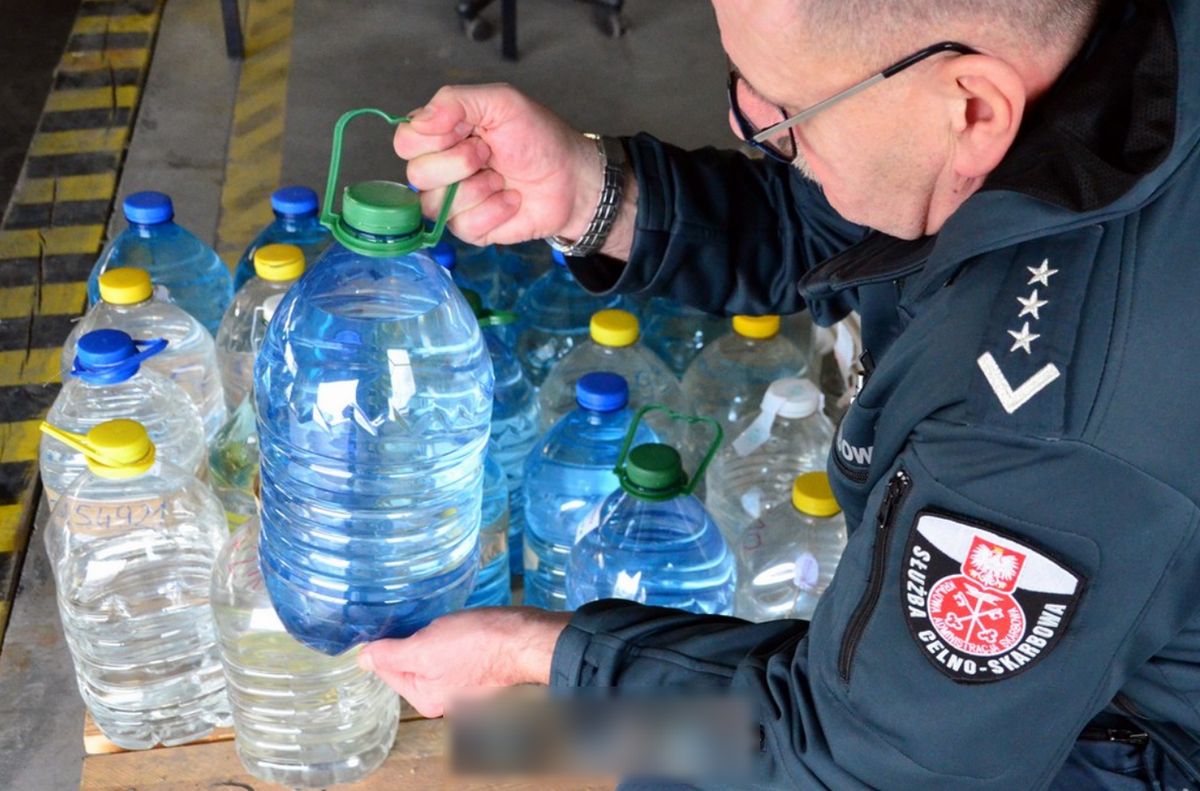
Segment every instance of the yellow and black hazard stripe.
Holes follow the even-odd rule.
[[[0,230],[0,633],[2,637],[36,506],[38,425],[59,390],[58,360],[72,320],[86,308],[86,280],[103,243],[124,156],[159,25],[162,0],[83,0]]]

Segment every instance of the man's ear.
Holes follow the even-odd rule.
[[[997,167],[1010,148],[1019,130],[1027,100],[1027,88],[1017,71],[1006,62],[996,57],[981,54],[956,57],[938,64],[938,86],[946,100],[950,115],[950,126],[955,145],[952,164],[955,174],[965,180],[981,180]]]

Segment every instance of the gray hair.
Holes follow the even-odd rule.
[[[854,49],[865,53],[886,51],[887,57],[900,56],[918,47],[948,38],[962,38],[964,43],[986,47],[998,45],[1023,51],[1035,56],[1059,57],[1077,53],[1092,28],[1103,0],[801,0],[805,21],[819,35],[834,35]],[[887,42],[902,36],[908,43],[894,52]],[[882,39],[881,31],[890,31],[894,34]]]

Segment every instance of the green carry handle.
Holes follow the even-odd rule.
[[[426,230],[421,223],[411,232],[394,237],[381,238],[375,237],[365,238],[344,222],[342,215],[333,210],[335,192],[339,177],[345,126],[353,119],[362,115],[377,115],[393,126],[411,121],[407,116],[393,116],[376,108],[361,108],[344,113],[339,119],[334,128],[330,165],[320,223],[330,231],[341,244],[357,252],[375,256],[403,255],[433,246],[439,242],[445,229],[451,205],[457,192],[458,184],[452,184],[447,189],[445,199],[433,228]],[[415,194],[415,190],[404,186]]]
[[[708,417],[686,415],[659,404],[652,404],[641,408],[636,414],[625,437],[615,466],[613,470],[624,490],[644,499],[656,501],[672,499],[680,495],[691,495],[698,484],[703,478],[723,439],[723,431],[718,421]],[[662,412],[668,415],[671,419],[691,425],[704,423],[710,425],[713,429],[714,436],[707,452],[695,472],[690,478],[684,473],[680,485],[659,490],[648,490],[631,479],[627,463],[637,429],[646,415],[652,412]]]

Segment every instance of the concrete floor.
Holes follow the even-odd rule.
[[[571,0],[526,0],[520,4],[520,61],[514,64],[500,60],[497,41],[473,43],[459,34],[451,0],[355,0],[354,4],[326,0],[296,0],[283,155],[283,181],[321,187],[326,174],[332,124],[347,109],[371,105],[402,114],[423,103],[444,83],[508,81],[564,116],[582,130],[621,133],[647,131],[687,147],[734,144],[726,122],[724,63],[709,5],[698,0],[628,0],[626,14],[632,29],[622,40],[608,40],[591,25],[589,9]],[[121,180],[120,195],[151,187],[172,193],[180,222],[211,242],[216,234],[226,153],[239,67],[224,56],[218,5],[214,0],[171,0],[166,5],[144,97]],[[82,709],[60,630],[40,530],[32,538],[0,661],[0,788],[69,791],[78,787],[82,758]],[[403,176],[403,166],[390,152],[390,132],[365,123],[354,133],[343,172],[347,179]]]

